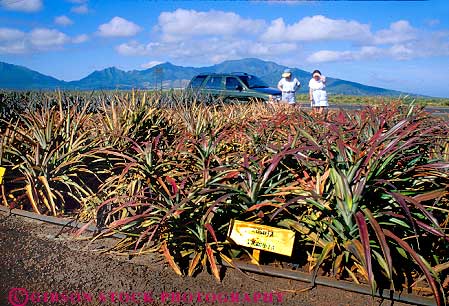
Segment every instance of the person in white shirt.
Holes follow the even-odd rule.
[[[290,69],[285,69],[282,75],[282,79],[278,82],[278,88],[282,93],[282,101],[289,103],[290,105],[294,105],[296,102],[295,94],[298,89],[299,89],[301,85],[298,79],[296,78],[292,78],[292,73]]]
[[[328,102],[326,88],[325,90],[326,84],[326,80],[325,76],[323,76],[319,70],[314,70],[312,74],[312,78],[309,82],[309,97],[311,106],[316,113],[322,114],[324,108],[328,107]]]

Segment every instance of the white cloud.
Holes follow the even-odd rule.
[[[178,9],[173,12],[165,12],[161,13],[158,20],[158,25],[154,28],[161,33],[164,41],[177,41],[182,40],[188,37],[201,36],[227,36],[236,34],[240,35],[245,34],[255,34],[260,32],[266,24],[261,20],[245,19],[233,12],[228,12],[212,10],[207,12],[200,12],[193,10]]]
[[[449,31],[439,31],[437,32],[433,32],[428,34],[424,36],[423,42],[416,42],[415,44],[420,52],[425,56],[449,56]]]
[[[0,28],[0,54],[14,54],[38,52],[61,49],[67,44],[72,43],[82,43],[89,39],[86,34],[79,35],[72,38],[67,35],[66,34],[55,29],[43,28],[36,28],[27,33],[16,29],[6,28]]]
[[[64,15],[62,15],[54,18],[54,23],[59,25],[66,26],[73,24],[73,21],[71,19]]]
[[[400,20],[391,24],[389,29],[381,30],[375,33],[373,42],[376,44],[396,44],[406,42],[415,39],[417,35],[417,30],[412,27],[409,22],[404,20]]]
[[[71,10],[71,12],[79,14],[87,14],[89,11],[88,5],[84,4],[81,4],[83,5],[73,7]]]
[[[388,58],[401,61],[435,56],[449,56],[449,31],[429,32],[415,29],[407,20],[400,20],[390,24],[389,28],[380,30],[373,34],[370,41],[366,41],[367,45],[357,49],[339,51],[333,50],[320,50],[310,54],[307,58],[308,62],[316,63],[340,61],[347,61],[370,60],[382,58]]]
[[[148,54],[147,46],[143,44],[138,43],[137,41],[130,41],[132,42],[124,43],[119,45],[115,48],[118,53],[122,55],[129,56],[140,56]]]
[[[422,40],[406,43],[395,44],[387,47],[366,46],[356,50],[337,51],[327,50],[321,50],[314,53],[307,57],[306,61],[313,63],[317,63],[343,61],[349,61],[370,60],[382,58],[389,58],[400,61],[409,60],[416,58],[420,58],[436,56],[449,56],[449,41],[444,42],[437,38],[432,37]]]
[[[27,52],[27,48],[26,44],[24,40],[20,41],[18,41],[2,43],[0,41],[0,54],[21,54]]]
[[[78,44],[81,43],[86,42],[89,38],[89,36],[85,34],[82,34],[77,36],[73,38],[72,39],[72,43]]]
[[[409,60],[415,58],[421,58],[439,56],[449,56],[449,31],[441,31],[439,32],[433,32],[423,33],[415,40],[398,44],[391,46],[389,54],[394,58],[400,60]]]
[[[323,50],[316,52],[311,55],[306,59],[308,62],[315,63],[331,62],[342,61],[347,61],[367,59],[375,59],[383,56],[387,53],[385,50],[378,47],[369,46],[365,46],[355,51],[341,51]]]
[[[339,51],[325,50],[321,50],[317,52],[316,52],[309,56],[306,60],[309,62],[314,63],[333,62],[353,59],[353,56],[351,51]]]
[[[431,19],[426,21],[427,25],[432,27],[435,26],[436,26],[440,24],[440,20],[438,19]]]
[[[389,48],[388,53],[394,58],[400,60],[406,60],[411,59],[415,57],[419,57],[419,53],[414,52],[414,50],[407,45],[403,44],[396,44]]]
[[[60,47],[69,41],[69,39],[67,35],[59,31],[52,29],[40,28],[32,30],[29,34],[29,40],[33,46],[39,49],[48,49]]]
[[[6,28],[0,28],[0,42],[4,41],[8,41],[17,40],[23,38],[25,35],[25,33],[21,31],[16,29]]]
[[[186,40],[174,42],[168,42],[164,41],[158,42],[151,42],[147,44],[143,44],[133,41],[116,46],[116,50],[119,54],[127,56],[150,56],[156,58],[162,58],[172,61],[176,60],[180,61],[188,59],[189,63],[218,63],[224,60],[249,57],[256,57],[271,58],[275,56],[290,54],[297,52],[300,48],[294,43],[266,43],[243,39],[226,39],[213,37],[197,40]]]
[[[299,46],[294,42],[271,43],[258,41],[257,38],[267,25],[264,21],[244,18],[234,13],[213,10],[204,12],[189,10],[179,9],[172,12],[161,13],[158,19],[158,23],[154,28],[154,36],[153,41],[146,43],[139,42],[134,40],[115,46],[116,53],[126,56],[149,56],[153,58],[162,58],[172,61],[183,61],[187,60],[191,63],[215,63],[225,60],[246,57],[260,57],[269,58],[281,54],[290,54],[299,50]]]
[[[151,68],[155,66],[164,63],[161,61],[151,61],[146,63],[145,63],[141,65],[141,68],[147,69]]]
[[[16,29],[6,28],[0,28],[0,54],[4,53],[17,54],[24,53],[26,50],[25,41],[26,33]]]
[[[139,26],[132,22],[117,16],[113,18],[107,23],[103,24],[98,27],[98,35],[108,37],[128,37],[136,35],[141,29]]]
[[[272,21],[270,25],[262,35],[261,38],[266,41],[270,41],[274,42],[281,41],[313,41],[334,40],[357,41],[365,41],[371,37],[370,27],[371,26],[354,21],[331,19],[321,15],[315,15],[317,16],[305,17],[292,25],[286,25],[282,17]]]
[[[449,32],[427,32],[414,28],[408,20],[399,20],[390,24],[388,28],[372,32],[369,25],[353,20],[333,19],[320,15],[305,17],[292,24],[287,24],[281,17],[268,23],[260,20],[244,18],[235,13],[219,11],[201,11],[178,9],[172,12],[164,12],[160,14],[157,24],[154,28],[152,41],[144,43],[134,40],[115,46],[116,53],[126,56],[144,56],[163,59],[175,62],[187,62],[191,64],[206,64],[217,63],[225,60],[249,57],[256,57],[286,63],[292,58],[305,58],[308,63],[318,63],[340,61],[356,61],[385,59],[404,60],[441,55],[449,55]],[[314,46],[322,46],[326,42],[327,49],[318,49]],[[310,50],[307,55],[304,50]]]
[[[40,0],[0,0],[0,6],[5,9],[8,10],[14,11],[29,12],[34,12],[39,11],[42,7],[42,1]]]

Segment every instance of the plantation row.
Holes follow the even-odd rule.
[[[357,112],[332,111],[325,117],[319,117],[299,109],[282,105],[266,105],[261,103],[205,105],[185,93],[159,93],[130,92],[77,96],[61,93],[11,94],[3,97],[0,108],[1,166],[7,169],[1,188],[3,205],[53,215],[76,214],[81,221],[95,221],[104,233],[122,232],[128,237],[115,246],[114,251],[137,253],[161,251],[177,274],[193,275],[207,265],[218,280],[217,262],[229,262],[252,251],[230,243],[226,238],[230,221],[235,219],[295,230],[296,239],[292,258],[275,258],[299,265],[315,276],[319,273],[343,279],[369,283],[374,291],[378,289],[405,290],[414,289],[432,293],[439,305],[444,305],[449,272],[449,199],[449,162],[448,123],[423,111],[421,107],[405,106],[399,101],[369,107]]]

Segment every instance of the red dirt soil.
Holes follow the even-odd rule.
[[[305,305],[309,306],[330,305],[408,305],[403,303],[393,302],[319,285],[311,290],[308,283],[242,272],[232,269],[224,269],[221,283],[216,282],[211,274],[203,272],[194,277],[178,277],[157,254],[144,255],[131,258],[124,256],[106,254],[99,251],[111,246],[114,242],[107,239],[98,240],[91,244],[88,239],[74,238],[73,233],[60,233],[61,227],[16,216],[10,216],[0,213],[0,305],[293,305]]]

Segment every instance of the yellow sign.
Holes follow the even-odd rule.
[[[247,247],[267,251],[284,255],[291,256],[293,248],[295,233],[290,230],[272,227],[254,223],[236,220],[232,220],[228,232],[228,238],[236,244]]]
[[[5,173],[6,168],[2,167],[0,167],[0,184],[2,184],[3,178],[3,177]]]

